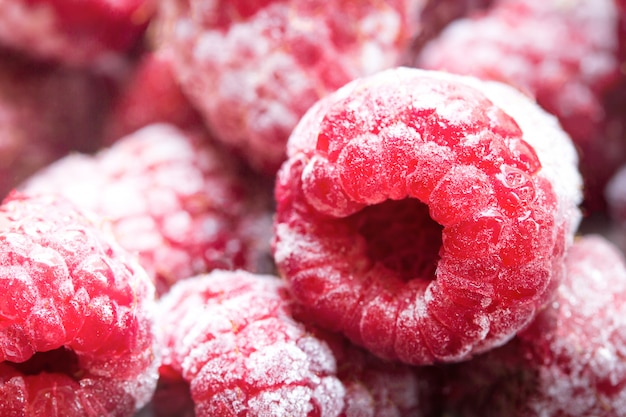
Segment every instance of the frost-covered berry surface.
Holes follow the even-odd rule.
[[[579,219],[580,185],[573,144],[553,118],[512,88],[457,76],[399,67],[351,83],[317,103],[303,118],[288,142],[288,159],[277,176],[274,254],[278,269],[307,313],[307,319],[344,335],[381,356],[414,364],[462,360],[507,341],[536,315],[559,283],[563,273],[562,261],[566,249],[570,244]]]
[[[154,287],[146,273],[129,253],[123,250],[105,230],[106,225],[90,218],[65,199],[53,196],[31,197],[13,193],[0,206],[0,287],[2,291],[0,341],[0,415],[29,417],[41,415],[77,417],[91,415],[110,417],[130,416],[150,401],[157,382],[159,359],[154,330]]]
[[[113,233],[122,246],[139,256],[140,263],[148,271],[161,295],[176,281],[217,268],[224,269],[244,268],[253,271],[263,270],[269,256],[269,239],[271,232],[271,213],[267,194],[260,190],[251,190],[237,171],[236,163],[221,151],[202,133],[186,132],[167,124],[152,124],[119,139],[111,148],[102,150],[94,156],[74,153],[58,161],[33,175],[20,189],[27,194],[56,193],[70,199],[81,208],[96,212],[110,221]]]

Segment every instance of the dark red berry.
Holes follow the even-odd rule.
[[[130,134],[143,127],[156,123],[168,123],[184,129],[199,129],[202,125],[201,118],[183,94],[177,81],[172,72],[171,54],[166,51],[149,52],[142,57],[133,69],[128,78],[123,81],[118,94],[112,106],[111,114],[107,118],[104,142],[110,144],[123,137]]]
[[[2,132],[0,136],[0,199],[5,197],[9,191],[34,172],[73,151],[87,152],[97,149],[100,139],[104,113],[109,97],[102,79],[86,72],[48,65],[34,63],[15,55],[0,53],[0,124]]]

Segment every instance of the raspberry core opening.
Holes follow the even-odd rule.
[[[25,375],[37,375],[43,373],[57,373],[64,374],[76,380],[80,380],[81,367],[80,369],[78,357],[73,350],[63,347],[43,352],[37,352],[26,361],[18,363],[9,361],[5,362],[22,374]]]
[[[358,232],[366,241],[367,245],[366,254],[371,261],[381,263],[405,282],[416,278],[428,280],[435,280],[435,273],[442,243],[442,235],[443,227],[430,218],[428,206],[416,199],[408,198],[401,200],[387,200],[381,203],[367,207],[349,217],[346,221],[353,222]]]

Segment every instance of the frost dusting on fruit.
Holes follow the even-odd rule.
[[[288,145],[289,159],[281,168],[275,194],[278,202],[273,246],[278,268],[312,322],[339,332],[382,357],[417,364],[461,360],[504,343],[530,322],[552,295],[563,274],[562,260],[580,220],[580,177],[576,170],[577,158],[570,140],[557,123],[530,99],[507,86],[488,84],[473,78],[400,67],[357,80],[317,103],[294,130]]]

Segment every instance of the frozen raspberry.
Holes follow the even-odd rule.
[[[25,54],[38,59],[49,60],[72,66],[109,66],[107,62],[117,54],[125,53],[137,46],[154,11],[153,0],[85,0],[78,2],[74,0],[0,0],[0,45]]]
[[[426,416],[427,399],[422,395],[428,391],[417,370],[398,363],[387,363],[348,343],[344,338],[306,327],[293,319],[292,300],[284,281],[268,275],[256,275],[242,271],[215,271],[179,282],[160,301],[159,327],[165,350],[162,369],[169,381],[174,381],[176,371],[189,385],[197,417],[225,415],[252,416],[268,416],[415,417]]]
[[[623,127],[615,128],[616,118],[607,115],[609,96],[620,80],[620,63],[618,59],[617,13],[612,0],[574,0],[570,1],[548,0],[500,0],[486,13],[476,13],[472,17],[456,21],[447,27],[439,36],[424,47],[416,62],[416,66],[427,69],[436,69],[509,83],[535,96],[541,106],[556,116],[579,150],[581,169],[585,183],[585,206],[591,212],[605,209],[602,193],[607,181],[620,164],[626,162],[626,141]],[[623,100],[618,111],[623,125]]]
[[[154,123],[168,123],[186,129],[194,129],[202,125],[201,117],[184,96],[172,72],[170,54],[164,51],[146,53],[139,61],[129,77],[122,83],[120,91],[114,102],[106,124],[104,142],[109,144],[141,128]]]
[[[72,150],[88,152],[94,149],[100,141],[100,132],[103,120],[101,116],[109,98],[105,82],[97,77],[75,70],[62,69],[55,66],[34,64],[12,55],[0,53],[0,199],[6,196],[10,190],[25,178],[44,166],[63,156]]]
[[[268,267],[263,262],[270,258],[271,214],[266,196],[261,191],[247,190],[246,178],[239,176],[235,165],[204,136],[184,132],[171,125],[155,124],[136,131],[95,155],[73,154],[40,171],[19,188],[29,194],[48,193],[59,193],[73,201],[82,208],[96,212],[110,220],[116,238],[124,248],[139,255],[141,264],[154,280],[159,294],[165,292],[175,281],[216,268],[229,269],[242,268],[254,271]]]
[[[296,0],[267,0],[254,3],[246,1],[165,0],[160,3],[158,23],[155,30],[160,47],[173,49],[175,72],[186,92],[218,139],[238,150],[257,168],[273,175],[285,158],[285,144],[292,129],[307,109],[321,97],[357,77],[396,65],[403,57],[416,33],[430,24],[419,20],[421,10],[429,2],[425,0],[396,0],[388,2],[365,0],[352,1],[334,0],[317,0],[304,2]],[[446,0],[432,3],[462,3],[458,0]]]
[[[564,417],[594,416],[613,417],[623,416],[626,405],[626,363],[624,357],[626,346],[626,265],[623,257],[609,241],[598,235],[587,235],[576,242],[567,255],[567,274],[554,301],[537,318],[531,326],[508,344],[466,363],[457,365],[450,371],[447,403],[462,416],[501,417],[559,416]]]
[[[563,255],[579,222],[580,180],[573,146],[554,118],[516,90],[503,84],[432,71],[398,68],[357,80],[317,103],[302,119],[287,144],[289,158],[279,172],[276,190],[277,209],[273,249],[278,269],[308,313],[306,320],[342,333],[379,356],[417,364],[461,360],[505,342],[530,321],[551,294],[562,274]]]
[[[145,272],[128,253],[120,248],[96,221],[88,218],[67,201],[56,197],[29,197],[12,192],[0,207],[0,282],[2,297],[0,304],[0,415],[15,417],[56,416],[78,417],[87,416],[118,417],[129,416],[149,401],[157,381],[158,362],[153,327],[154,288]]]
[[[189,383],[197,417],[225,415],[252,416],[338,416],[342,410],[345,389],[336,376],[336,364],[331,351],[325,343],[307,333],[306,328],[292,319],[289,309],[289,297],[283,281],[267,275],[253,275],[243,271],[229,272],[216,270],[209,274],[178,282],[160,301],[158,321],[165,349],[163,364],[178,372]]]

